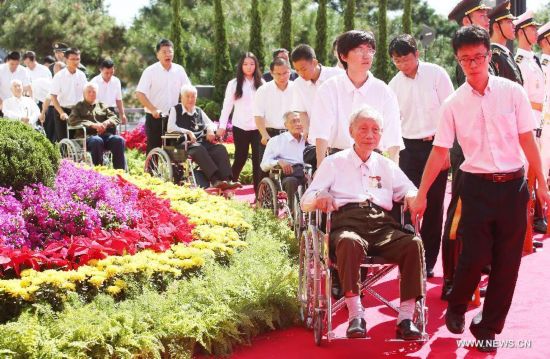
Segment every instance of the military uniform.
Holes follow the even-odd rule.
[[[541,65],[543,72],[545,75],[545,99],[543,107],[543,112],[544,122],[541,139],[541,158],[542,156],[544,174],[548,176],[550,169],[550,54],[541,54]],[[542,41],[547,41],[550,45],[550,22],[549,22],[539,29],[538,36],[538,42],[540,46]]]

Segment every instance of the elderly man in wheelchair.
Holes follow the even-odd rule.
[[[185,148],[188,154],[191,158],[200,168],[205,175],[212,186],[224,190],[229,190],[241,187],[240,183],[232,180],[232,172],[227,151],[224,145],[216,143],[216,138],[215,133],[216,127],[210,119],[202,109],[196,106],[197,94],[197,89],[191,85],[183,85],[181,89],[181,103],[171,108],[168,119],[167,128],[167,133],[180,133],[182,134],[177,143],[176,147]]]
[[[389,213],[394,202],[403,201],[406,209],[416,195],[416,188],[395,163],[374,151],[377,147],[381,138],[383,119],[375,110],[367,106],[353,113],[350,119],[349,131],[354,142],[353,147],[327,157],[318,169],[310,186],[302,197],[302,210],[307,211],[319,210],[331,213],[328,227],[332,226],[328,237],[331,256],[336,258],[336,264],[341,285],[345,294],[344,300],[348,310],[348,328],[346,334],[348,338],[366,338],[366,325],[360,295],[360,268],[368,256],[382,257],[385,261],[397,264],[400,271],[400,305],[398,311],[396,334],[398,339],[407,340],[421,340],[424,334],[413,322],[417,299],[423,301],[425,294],[425,276],[424,251],[421,239],[413,234],[407,233],[399,223]]]
[[[125,169],[126,165],[125,154],[125,140],[120,136],[116,134],[116,130],[119,120],[116,114],[112,111],[103,103],[96,101],[98,88],[97,84],[93,83],[87,83],[83,90],[84,100],[77,103],[72,110],[68,120],[68,125],[74,128],[82,125],[86,140],[86,148],[90,153],[94,165],[103,165],[104,157],[103,155],[106,150],[110,151],[112,155],[113,168],[118,169]]]

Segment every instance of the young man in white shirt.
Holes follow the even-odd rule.
[[[105,103],[114,113],[116,108],[122,124],[126,124],[127,120],[124,109],[124,105],[122,99],[121,83],[118,77],[114,76],[115,70],[114,62],[110,59],[104,59],[100,65],[100,74],[95,77],[90,81],[98,85],[97,101]]]
[[[48,68],[44,65],[40,64],[36,61],[36,56],[35,52],[31,51],[27,51],[23,56],[23,62],[27,68],[30,77],[31,83],[37,79],[42,78],[52,79],[52,74]]]
[[[66,67],[54,75],[51,93],[51,102],[56,111],[55,125],[56,139],[58,141],[67,137],[67,122],[73,106],[83,100],[83,91],[87,81],[85,74],[78,69],[80,62],[80,51],[75,48],[70,48],[65,52],[66,62]]]
[[[181,65],[173,63],[174,51],[172,41],[163,38],[156,46],[156,56],[159,61],[144,70],[136,89],[136,97],[145,109],[146,115],[146,120],[145,127],[147,138],[147,154],[154,148],[162,145],[161,137],[166,124],[166,118],[160,115],[167,116],[170,109],[178,103],[180,90],[183,85],[191,83],[184,69]]]
[[[5,64],[0,65],[0,117],[2,114],[2,104],[4,100],[12,96],[11,89],[11,82],[16,79],[22,82],[24,94],[32,96],[32,91],[30,87],[30,77],[27,69],[20,65],[20,53],[16,51],[8,53]]]
[[[310,45],[302,44],[296,47],[292,52],[291,57],[293,65],[299,76],[294,82],[294,88],[293,111],[298,111],[301,119],[304,130],[303,135],[306,140],[308,139],[310,119],[312,115],[314,103],[316,97],[317,91],[322,84],[333,76],[340,75],[345,72],[339,67],[330,67],[322,66],[318,61],[314,50]],[[314,142],[307,145],[304,151],[304,161],[313,166],[315,171],[317,163]]]
[[[318,89],[310,125],[308,138],[316,144],[317,165],[319,166],[329,150],[329,154],[345,149],[350,148],[353,142],[348,132],[349,116],[352,112],[365,105],[369,105],[382,114],[385,124],[379,150],[388,152],[391,159],[397,161],[399,150],[404,147],[402,137],[398,102],[393,92],[383,81],[376,79],[370,71],[376,50],[376,44],[374,34],[368,31],[353,30],[340,35],[337,41],[337,47],[338,55],[346,70],[346,73],[329,79]]]
[[[437,126],[438,113],[444,100],[454,91],[451,80],[445,70],[437,65],[420,61],[415,39],[410,35],[404,34],[398,36],[391,41],[389,47],[389,53],[393,62],[399,71],[388,85],[396,93],[401,115],[401,127],[405,148],[400,152],[399,161],[399,166],[408,177],[416,186],[420,185],[421,176],[431,150]],[[448,172],[447,166],[439,174],[428,195],[428,208],[425,215],[421,235],[424,244],[427,274],[428,278],[434,277],[434,267],[438,256],[441,243],[444,201]]]
[[[538,182],[538,196],[544,204],[550,203],[545,177],[542,172],[540,155],[534,136],[535,124],[532,117],[531,107],[524,89],[518,84],[503,78],[488,75],[491,58],[489,33],[476,25],[460,28],[455,34],[452,41],[455,55],[468,80],[449,97],[443,105],[433,148],[426,166],[418,194],[411,207],[411,217],[422,216],[426,208],[426,194],[447,160],[448,152],[456,137],[464,152],[465,160],[461,167],[463,174],[460,194],[462,206],[461,226],[463,247],[459,259],[445,317],[447,329],[457,335],[464,331],[464,314],[480,279],[483,267],[490,263],[491,270],[485,299],[481,315],[477,315],[470,326],[470,331],[480,343],[478,349],[482,351],[496,351],[494,336],[501,332],[512,301],[521,259],[527,219],[526,210],[529,195],[525,179],[524,158],[526,158]]]
[[[272,169],[277,166],[281,167],[283,174],[282,185],[284,190],[287,194],[288,201],[291,211],[293,210],[294,201],[293,200],[299,185],[304,183],[304,167],[303,154],[305,146],[305,139],[303,135],[303,126],[300,118],[297,112],[289,111],[283,115],[285,127],[288,131],[271,138],[267,144],[261,163],[261,167],[264,172],[268,172]]]
[[[398,338],[406,340],[416,340],[421,338],[421,333],[412,321],[416,301],[425,296],[424,270],[425,270],[422,240],[410,233],[405,233],[400,225],[390,214],[394,201],[404,200],[406,208],[413,200],[417,189],[395,163],[374,151],[378,146],[382,135],[384,120],[378,112],[367,106],[352,113],[348,122],[348,130],[355,143],[352,147],[341,151],[324,159],[317,171],[315,177],[302,198],[302,207],[306,212],[318,209],[324,211],[333,211],[330,238],[330,250],[336,257],[339,278],[343,288],[348,314],[348,328],[346,334],[349,338],[366,337],[366,323],[359,294],[360,266],[365,255],[382,257],[387,260],[398,264],[401,276],[400,285],[400,305],[396,333]]]

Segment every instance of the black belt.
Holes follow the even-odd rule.
[[[361,209],[368,208],[380,207],[368,200],[366,200],[362,202],[358,202],[348,203],[343,206],[339,207],[337,211],[335,212],[339,213],[347,211],[352,209],[363,208]]]
[[[525,171],[523,167],[515,172],[505,173],[468,173],[494,183],[502,183],[521,178],[525,176]]]
[[[328,148],[328,154],[330,155],[334,154],[343,150],[344,149],[334,148]]]
[[[429,136],[424,138],[418,139],[413,139],[403,138],[403,139],[406,143],[407,141],[416,142],[433,142],[435,137],[436,136]]]

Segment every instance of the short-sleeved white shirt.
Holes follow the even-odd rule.
[[[71,108],[73,106],[77,103],[83,100],[83,90],[87,80],[85,74],[81,71],[77,69],[75,73],[71,73],[66,67],[54,75],[51,91],[51,95],[57,95],[57,99],[61,107]]]
[[[268,171],[277,165],[279,160],[283,160],[293,165],[296,164],[303,164],[303,152],[305,148],[305,140],[302,135],[299,141],[288,131],[271,138],[268,142],[260,165],[263,171]]]
[[[401,72],[397,73],[389,83],[389,86],[396,95],[400,107],[402,136],[407,139],[421,139],[435,135],[437,126],[439,111],[443,102],[454,90],[452,82],[446,71],[441,67],[437,65],[429,63],[419,62],[418,69],[415,78],[410,78]]]
[[[136,91],[145,94],[151,103],[159,110],[165,114],[168,114],[171,107],[175,106],[179,101],[181,87],[185,84],[191,84],[191,83],[183,67],[178,64],[172,63],[169,70],[165,69],[159,61],[146,68],[143,72],[137,87]],[[145,112],[150,112],[146,108]]]
[[[332,148],[346,149],[352,147],[353,141],[349,133],[349,122],[351,113],[366,105],[370,106],[379,112],[383,118],[383,132],[379,147],[383,151],[395,146],[404,148],[403,140],[401,134],[401,125],[399,107],[395,94],[384,82],[376,78],[369,72],[367,81],[360,88],[356,88],[346,74],[335,76],[326,81],[318,90],[311,119],[308,140],[313,142],[317,139],[328,140],[328,146]]]
[[[456,137],[464,153],[465,160],[460,167],[463,171],[473,173],[507,173],[520,169],[524,163],[523,154],[519,141],[519,134],[531,131],[536,127],[533,113],[525,91],[520,85],[507,79],[489,75],[489,81],[485,92],[482,96],[466,82],[453,93],[443,104],[439,123],[434,142],[434,146],[451,148]]]
[[[33,80],[31,84],[32,92],[33,96],[36,101],[45,102],[46,98],[49,96],[53,82],[52,78],[41,77]]]
[[[96,76],[90,81],[98,85],[97,101],[102,102],[109,107],[116,107],[116,100],[122,100],[121,83],[117,77],[113,75],[109,82],[105,82],[101,74]]]
[[[52,79],[52,74],[48,67],[38,63],[36,63],[36,65],[33,69],[27,68],[28,74],[29,72],[31,83],[40,78],[43,78]]]
[[[306,112],[310,118],[311,116],[317,91],[321,85],[331,77],[344,74],[343,69],[336,67],[329,67],[321,66],[321,71],[319,77],[315,83],[311,81],[307,81],[300,77],[294,80],[294,88],[293,110],[300,112]]]
[[[263,117],[265,120],[265,124],[266,128],[285,129],[283,115],[287,112],[292,110],[292,106],[294,91],[294,81],[289,81],[285,90],[280,90],[273,80],[261,86],[256,92],[254,100],[253,112],[254,116]]]
[[[12,96],[11,87],[11,82],[16,79],[21,81],[23,86],[27,86],[30,85],[30,77],[28,72],[26,68],[20,65],[16,69],[13,73],[10,70],[8,64],[2,64],[0,67],[0,99],[4,100]]]

